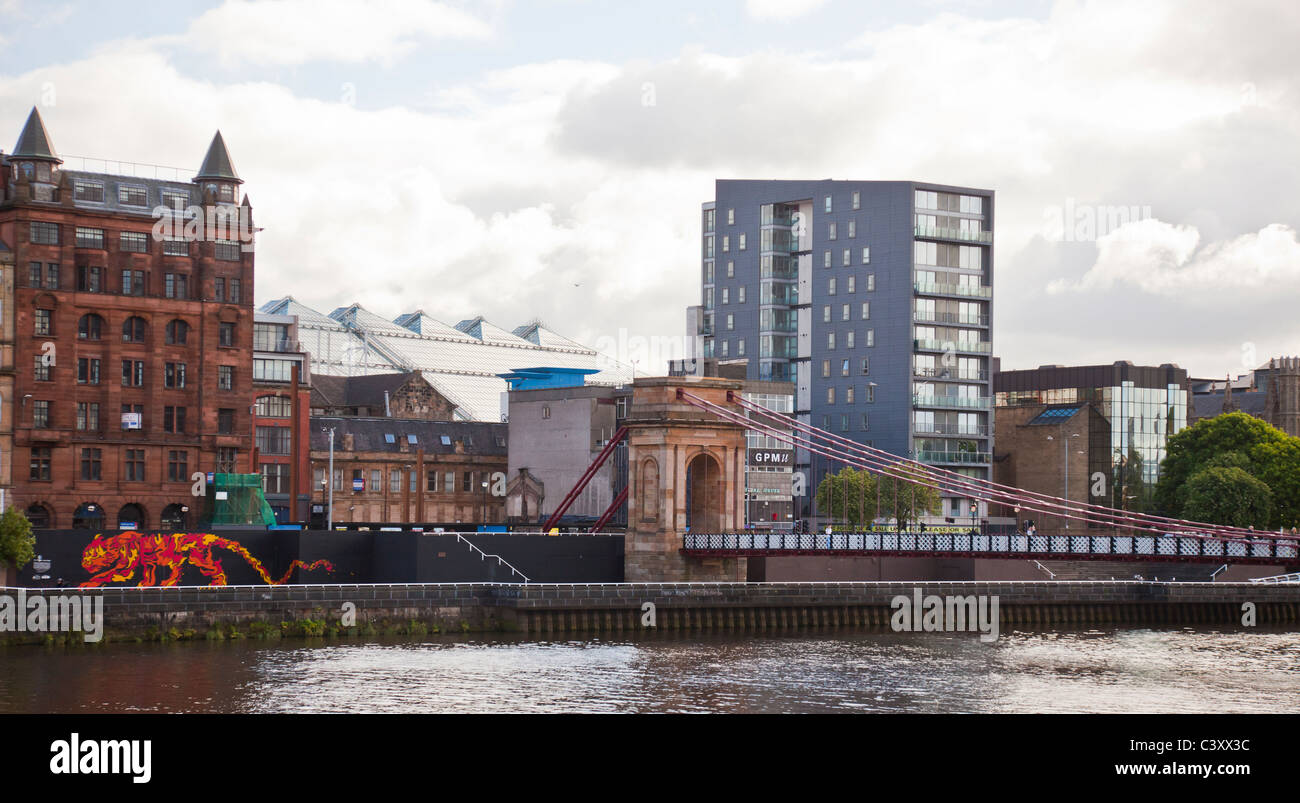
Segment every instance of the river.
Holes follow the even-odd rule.
[[[1111,629],[1080,632],[1012,632],[987,645],[973,634],[853,633],[742,636],[658,634],[634,638],[553,640],[489,635],[356,641],[296,640],[93,645],[84,647],[10,647],[0,650],[0,713],[173,712],[1011,712],[1292,712],[1300,710],[1300,633],[1268,630]]]

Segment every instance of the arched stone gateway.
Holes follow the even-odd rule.
[[[727,391],[740,389],[740,383],[728,380],[687,377],[638,378],[633,384],[633,399],[626,423],[629,429],[629,465],[638,469],[628,472],[633,485],[629,493],[628,527],[625,551],[625,579],[629,582],[745,581],[746,563],[744,558],[689,558],[681,554],[682,534],[688,526],[694,532],[733,532],[744,527],[743,511],[746,446],[743,426],[728,422],[677,398],[679,388],[719,405],[727,406]]]

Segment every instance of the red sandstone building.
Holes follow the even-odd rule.
[[[190,495],[194,473],[248,471],[252,446],[253,263],[250,207],[219,132],[195,177],[167,179],[74,170],[58,157],[38,112],[33,108],[12,155],[0,154],[4,193],[0,199],[0,239],[12,253],[15,277],[13,306],[15,371],[12,395],[3,399],[5,420],[13,422],[13,491],[9,502],[27,513],[37,527],[181,529],[195,522],[200,500]],[[211,222],[242,214],[245,225],[212,227]],[[159,222],[176,224],[168,232]]]

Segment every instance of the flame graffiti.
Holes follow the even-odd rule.
[[[297,567],[309,571],[321,568],[333,573],[334,567],[328,560],[320,559],[309,564],[295,559],[285,574],[277,580],[269,575],[262,563],[239,542],[207,533],[163,533],[145,534],[130,530],[107,535],[97,534],[83,552],[82,567],[93,576],[79,587],[97,587],[105,584],[130,581],[138,568],[143,571],[138,586],[177,586],[187,564],[194,566],[205,576],[211,579],[210,586],[222,586],[228,583],[219,558],[212,554],[213,549],[225,549],[242,557],[268,585],[285,584]],[[157,577],[168,569],[170,573],[158,583]]]

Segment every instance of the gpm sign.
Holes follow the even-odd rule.
[[[748,459],[749,465],[768,465],[787,466],[793,464],[793,450],[767,449],[750,449]]]

